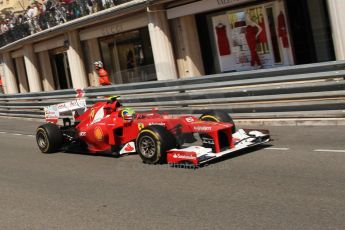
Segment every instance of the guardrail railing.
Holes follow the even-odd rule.
[[[84,89],[84,95],[89,105],[97,101],[106,100],[105,96],[119,95],[123,106],[132,107],[139,111],[148,111],[154,107],[162,111],[177,114],[199,114],[211,109],[221,109],[231,113],[235,119],[255,119],[308,118],[345,118],[345,61],[338,61],[262,70],[220,74],[176,80],[135,83],[88,88]],[[43,107],[67,101],[76,98],[79,91],[71,89],[48,92],[4,95],[0,95],[0,115],[37,118],[44,118]]]

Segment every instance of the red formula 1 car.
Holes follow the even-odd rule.
[[[185,163],[197,165],[236,151],[265,143],[269,141],[268,131],[242,130],[237,131],[231,118],[226,112],[216,111],[204,114],[199,118],[192,116],[176,116],[165,114],[159,114],[156,109],[149,113],[136,113],[131,109],[122,107],[116,96],[111,98],[106,102],[97,102],[92,107],[87,109],[85,100],[77,100],[44,108],[47,123],[37,128],[36,138],[39,149],[44,153],[56,152],[63,149],[67,151],[77,149],[86,151],[90,153],[110,153],[116,156],[129,153],[138,153],[144,162],[150,164],[163,163],[176,164]],[[58,125],[58,119],[66,112],[73,111],[75,120],[73,123],[65,117],[63,125]]]

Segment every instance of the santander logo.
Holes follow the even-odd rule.
[[[129,152],[134,150],[134,148],[129,144],[128,143],[124,149],[126,152]]]
[[[192,160],[196,159],[196,157],[192,155],[182,155],[187,153],[184,153],[182,154],[176,153],[173,155],[173,158],[178,159],[188,159]]]
[[[131,153],[136,151],[135,147],[135,143],[134,142],[130,142],[125,145],[124,146],[120,151],[120,155],[121,154]]]

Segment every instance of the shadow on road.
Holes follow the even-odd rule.
[[[215,158],[205,163],[196,166],[188,162],[183,163],[179,164],[158,164],[160,165],[165,165],[171,167],[169,168],[184,169],[193,169],[193,170],[205,168],[227,160],[228,160],[245,155],[250,154],[254,154],[255,152],[265,148],[273,146],[272,144],[266,143],[266,144],[254,146],[249,148],[243,149],[221,157],[217,158]],[[75,149],[71,148],[73,149],[67,149],[60,151],[62,152],[50,153],[53,154],[63,153],[72,154],[89,156],[100,157],[105,157],[112,158],[120,160],[120,158],[137,155],[139,160],[140,159],[139,155],[136,153],[129,153],[119,156],[110,153],[110,152],[97,153],[93,153],[87,152],[85,149],[84,151],[80,149]],[[149,166],[155,167],[157,164],[153,164]],[[150,165],[146,164],[144,164],[148,166]]]

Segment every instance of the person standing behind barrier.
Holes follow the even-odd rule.
[[[33,34],[37,32],[41,31],[41,30],[38,24],[38,20],[39,10],[35,3],[32,3],[31,6],[28,6],[26,14],[27,14],[29,22],[30,27],[30,31],[32,35]]]
[[[88,14],[92,14],[93,12],[93,5],[94,5],[92,0],[87,0],[87,4],[86,5],[88,10]]]
[[[36,33],[37,32],[41,31],[41,29],[39,23],[39,18],[41,13],[41,9],[40,9],[41,7],[39,2],[35,1],[34,0],[32,4],[31,4],[33,11],[33,20]]]
[[[104,0],[96,0],[97,8],[97,12],[103,10],[104,10],[103,1]]]
[[[97,70],[99,77],[99,84],[102,86],[111,85],[110,81],[109,80],[109,76],[107,72],[103,67],[103,63],[101,61],[97,61],[95,62],[94,63],[95,69]]]

